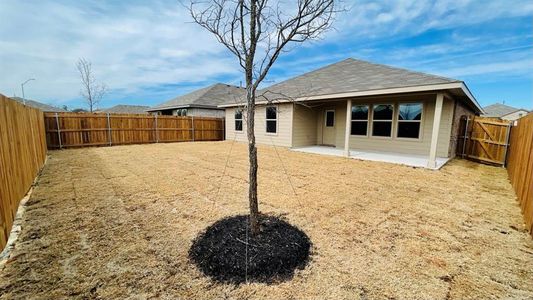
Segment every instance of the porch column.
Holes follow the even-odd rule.
[[[352,102],[351,100],[347,100],[347,107],[346,118],[345,137],[344,154],[347,158],[348,157],[350,156],[349,145],[349,141],[351,130],[351,112]]]
[[[436,158],[437,152],[438,139],[442,112],[444,95],[441,93],[436,94],[436,100],[435,107],[433,124],[431,140],[429,158],[427,167],[430,168],[435,169],[437,166]]]

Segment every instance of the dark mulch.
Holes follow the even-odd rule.
[[[194,240],[189,253],[191,259],[203,273],[220,282],[231,283],[257,282],[272,283],[292,278],[295,269],[305,267],[309,256],[311,242],[304,232],[277,217],[263,215],[260,217],[261,233],[254,237],[250,234],[247,214],[221,219],[210,226]]]

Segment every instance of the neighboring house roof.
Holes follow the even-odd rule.
[[[244,88],[221,83],[217,83],[201,89],[200,89],[178,97],[148,109],[147,111],[155,111],[167,109],[190,107],[204,107],[217,109],[217,106],[220,105],[240,102],[240,99],[245,95],[246,91]]]
[[[349,58],[273,85],[256,92],[258,96],[265,95],[269,100],[288,99],[299,100],[303,101],[308,100],[329,99],[347,97],[375,95],[393,93],[419,92],[433,90],[450,90],[455,94],[469,100],[469,104],[478,111],[482,110],[477,102],[464,83],[460,80],[433,75]],[[261,101],[259,97],[258,104]]]
[[[129,114],[147,114],[147,109],[151,108],[149,106],[131,105],[116,105],[112,107],[106,109],[102,109],[99,111],[106,113],[110,113]]]
[[[490,105],[483,108],[485,112],[484,116],[489,117],[502,117],[515,112],[520,111],[524,111],[528,112],[528,110],[514,107],[498,103],[497,103]]]
[[[25,99],[25,104],[32,107],[42,110],[44,112],[66,112],[66,110],[49,105],[33,100],[29,99]],[[20,97],[11,97],[11,99],[15,100],[21,103],[24,103],[24,99]]]

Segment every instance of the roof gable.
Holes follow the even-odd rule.
[[[29,99],[25,99],[18,97],[12,97],[10,98],[21,103],[24,103],[29,106],[35,108],[42,110],[44,112],[66,112],[66,110],[46,104],[33,100]]]
[[[246,89],[231,85],[219,83],[200,89],[199,89],[184,95],[182,95],[151,108],[149,111],[153,111],[163,109],[168,109],[180,107],[195,106],[203,106],[201,107],[211,106],[215,108],[219,105],[235,103],[245,95],[245,90]]]
[[[495,104],[490,105],[483,108],[485,112],[484,116],[493,117],[500,117],[522,110],[528,112],[527,110],[518,108],[499,103],[495,103]]]

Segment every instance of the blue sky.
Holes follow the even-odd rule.
[[[27,97],[57,106],[84,107],[79,93],[80,83],[75,64],[80,56],[92,61],[97,80],[108,84],[110,91],[101,102],[101,108],[121,104],[152,105],[215,82],[224,82],[238,85],[243,76],[236,61],[211,35],[192,23],[186,11],[175,0],[163,1],[37,1],[1,0],[0,8],[0,94],[21,96],[20,83],[29,78],[37,78],[25,87]],[[279,59],[266,81],[268,85],[349,57],[455,78],[465,81],[482,106],[502,101],[513,106],[533,109],[533,2],[516,0],[480,1],[457,1],[385,0],[381,1],[344,1],[348,10],[336,16],[335,29],[324,34],[320,40],[295,47]]]

